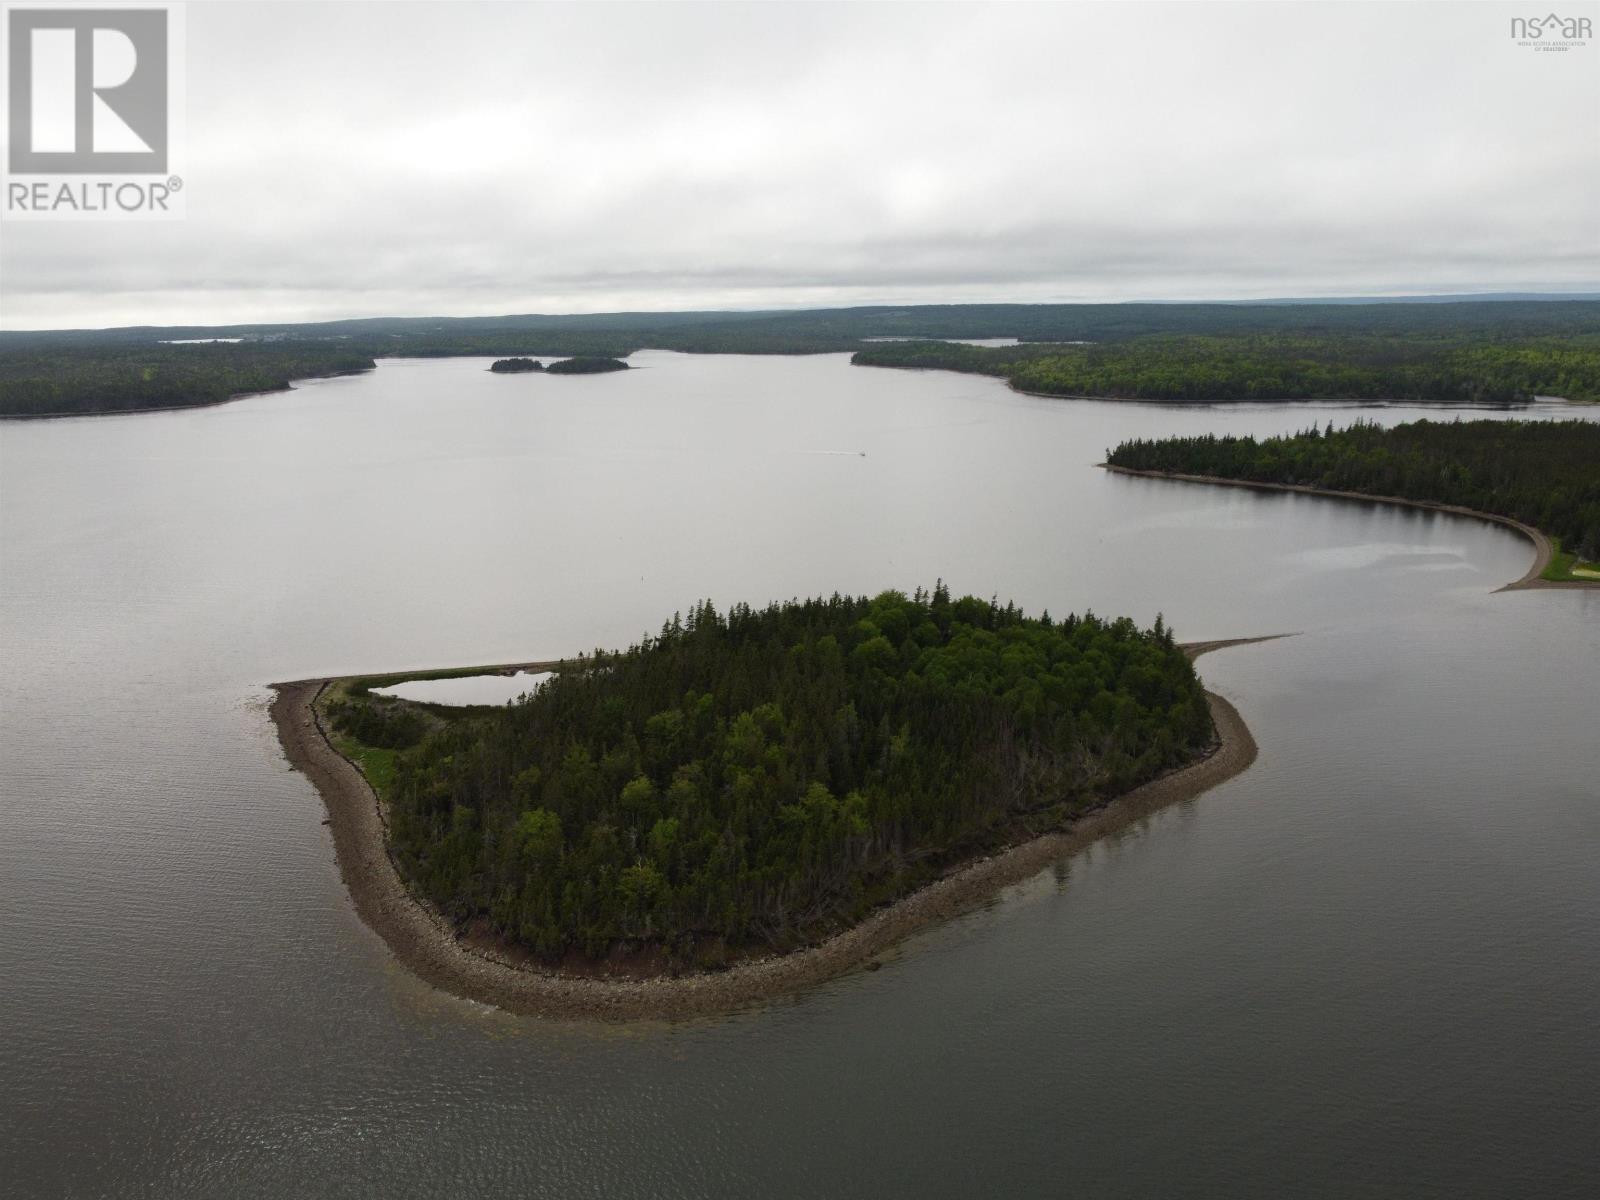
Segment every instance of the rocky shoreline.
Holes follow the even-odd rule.
[[[327,738],[314,705],[329,679],[312,679],[271,685],[277,694],[269,709],[289,764],[306,775],[324,799],[340,872],[360,917],[384,940],[399,961],[421,978],[450,993],[518,1013],[573,1020],[680,1019],[713,1015],[811,986],[861,965],[923,927],[956,916],[1005,887],[1028,878],[1064,856],[1172,804],[1191,799],[1245,770],[1256,758],[1257,745],[1235,708],[1221,696],[1206,693],[1220,741],[1207,757],[1151,781],[1074,821],[1071,826],[969,863],[872,914],[856,926],[814,946],[787,954],[746,961],[724,971],[638,979],[578,977],[527,966],[465,941],[447,920],[409,892],[388,853],[386,823],[381,803],[364,776]],[[1225,646],[1268,639],[1250,638],[1185,646],[1191,658]]]

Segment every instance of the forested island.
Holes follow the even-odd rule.
[[[803,354],[849,351],[864,365],[939,367],[997,375],[1040,394],[1195,400],[1344,397],[1509,402],[1537,393],[1591,401],[1600,395],[1596,365],[1600,302],[1592,299],[1465,299],[1442,302],[1030,305],[913,305],[775,312],[689,312],[439,318],[379,318],[310,323],[34,331],[0,330],[0,416],[101,412],[207,404],[236,394],[284,387],[294,379],[365,369],[384,357],[604,358],[619,361],[635,350],[650,348],[696,353]],[[1018,337],[1021,346],[982,349],[934,339]],[[884,343],[877,338],[925,339]]]
[[[375,694],[384,677],[338,681],[319,689],[317,707],[343,753],[360,764],[387,808],[390,852],[403,878],[461,933],[487,937],[548,966],[578,971],[620,959],[651,973],[713,968],[818,942],[971,858],[1063,826],[1134,787],[1204,756],[1218,740],[1211,709],[1189,658],[1159,619],[1150,630],[1088,614],[1056,620],[970,597],[953,600],[942,584],[929,593],[814,599],[720,613],[704,602],[633,647],[570,664],[535,694],[504,708],[449,709]]]
[[[1459,506],[1525,523],[1550,536],[1556,551],[1544,577],[1550,581],[1582,580],[1600,558],[1600,423],[1588,421],[1420,421],[1388,428],[1360,420],[1344,430],[1312,428],[1292,436],[1263,439],[1211,435],[1125,442],[1108,453],[1106,463],[1115,468],[1304,487]]]
[[[1507,404],[1548,396],[1583,402],[1600,401],[1600,334],[1590,333],[1534,338],[1474,335],[1273,333],[1240,335],[1147,335],[1104,345],[979,347],[945,342],[911,341],[876,345],[856,352],[851,361],[864,366],[942,369],[999,376],[1019,390],[1039,395],[1186,402],[1338,399]]]
[[[595,374],[626,370],[630,369],[630,364],[618,358],[603,356],[575,356],[571,358],[553,362],[545,368],[546,374]]]
[[[525,357],[516,357],[498,360],[491,365],[490,370],[496,373],[517,373],[540,372],[548,374],[597,374],[630,369],[630,364],[617,358],[605,356],[576,356],[553,362],[547,366],[538,360]]]

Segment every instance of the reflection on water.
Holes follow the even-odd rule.
[[[1290,556],[1289,560],[1305,569],[1323,571],[1405,567],[1423,569],[1472,569],[1464,547],[1445,547],[1420,553],[1413,544],[1402,543],[1394,544],[1374,543],[1363,546],[1343,546],[1324,548],[1309,548]]]
[[[0,1124],[0,1189],[19,1196],[917,1195],[1039,1194],[1272,1196],[1581,1195],[1592,1182],[1600,953],[1592,681],[1600,664],[1600,595],[1492,590],[1526,570],[1532,550],[1510,531],[1440,514],[1108,475],[1092,467],[1121,437],[1204,432],[1273,434],[1361,415],[1344,405],[1205,408],[1037,400],[980,377],[851,368],[843,356],[762,359],[642,353],[631,370],[563,390],[486,372],[487,360],[384,362],[378,371],[201,411],[12,425],[0,429]],[[1302,630],[1302,636],[1208,655],[1201,672],[1240,707],[1263,747],[1252,771],[903,946],[884,966],[719,1022],[596,1030],[506,1018],[438,994],[396,968],[343,896],[316,793],[284,764],[262,710],[270,679],[540,660],[633,641],[704,595],[726,603],[933,583],[1041,608],[1166,617],[1186,640]]]

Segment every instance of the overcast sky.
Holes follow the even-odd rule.
[[[1466,3],[887,5],[191,4],[187,5],[187,220],[167,223],[7,223],[0,230],[0,320],[6,328],[317,319],[344,316],[806,306],[877,302],[1121,300],[1600,288],[1600,41],[1567,53],[1534,53],[1511,40],[1510,19],[1530,6]],[[1562,2],[1560,11],[1600,20],[1600,5]]]

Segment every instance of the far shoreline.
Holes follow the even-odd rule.
[[[1165,807],[1192,799],[1247,769],[1257,756],[1257,744],[1233,704],[1211,691],[1206,693],[1219,741],[1205,756],[1133,789],[1074,820],[1066,829],[1036,837],[963,865],[818,944],[786,954],[748,960],[723,971],[640,978],[580,976],[519,964],[492,948],[470,943],[441,915],[409,890],[389,854],[383,805],[364,775],[329,740],[313,705],[333,676],[275,684],[270,712],[290,767],[306,775],[323,799],[341,876],[361,919],[380,936],[398,961],[426,982],[456,996],[521,1014],[580,1021],[678,1020],[718,1015],[805,989],[872,962],[876,955],[924,928],[960,915],[1004,888],[1027,879],[1062,858]],[[1184,645],[1191,660],[1215,649],[1273,639],[1241,638]],[[484,674],[559,667],[560,661],[486,666]]]
[[[873,369],[924,372],[941,372],[1001,380],[1015,394],[1041,399],[1198,408],[1242,404],[1310,405],[1333,404],[1361,407],[1410,406],[1456,410],[1503,411],[1520,410],[1547,403],[1580,407],[1600,406],[1600,400],[1575,400],[1560,396],[1541,394],[1507,401],[1471,403],[1467,401],[1396,397],[1320,396],[1236,396],[1199,400],[1180,397],[1143,397],[1106,394],[1047,392],[1020,386],[1005,374],[965,370],[948,366],[859,363],[852,361],[852,365]],[[907,338],[890,340],[928,340]]]
[[[1562,589],[1590,590],[1600,587],[1600,580],[1547,580],[1541,576],[1554,557],[1554,549],[1547,535],[1538,529],[1510,517],[1446,503],[1315,487],[1306,485],[1232,479],[1224,477],[1130,468],[1100,462],[1099,467],[1107,472],[1129,476],[1244,488],[1263,491],[1287,492],[1371,503],[1395,505],[1474,518],[1510,529],[1521,534],[1531,542],[1535,551],[1534,562],[1523,576],[1494,590],[1498,592],[1522,590]]]
[[[1007,378],[1007,386],[1018,394],[1041,399],[1090,401],[1175,407],[1221,407],[1246,404],[1297,405],[1329,404],[1365,408],[1379,408],[1393,406],[1493,412],[1519,411],[1543,404],[1590,407],[1600,401],[1574,400],[1559,396],[1541,395],[1496,402],[1487,401],[1433,400],[1421,398],[1332,396],[1298,397],[1271,396],[1257,397],[1242,396],[1197,400],[1182,398],[1141,397],[1078,393],[1052,393],[1022,387]],[[889,368],[901,369],[939,370],[949,368]]]

